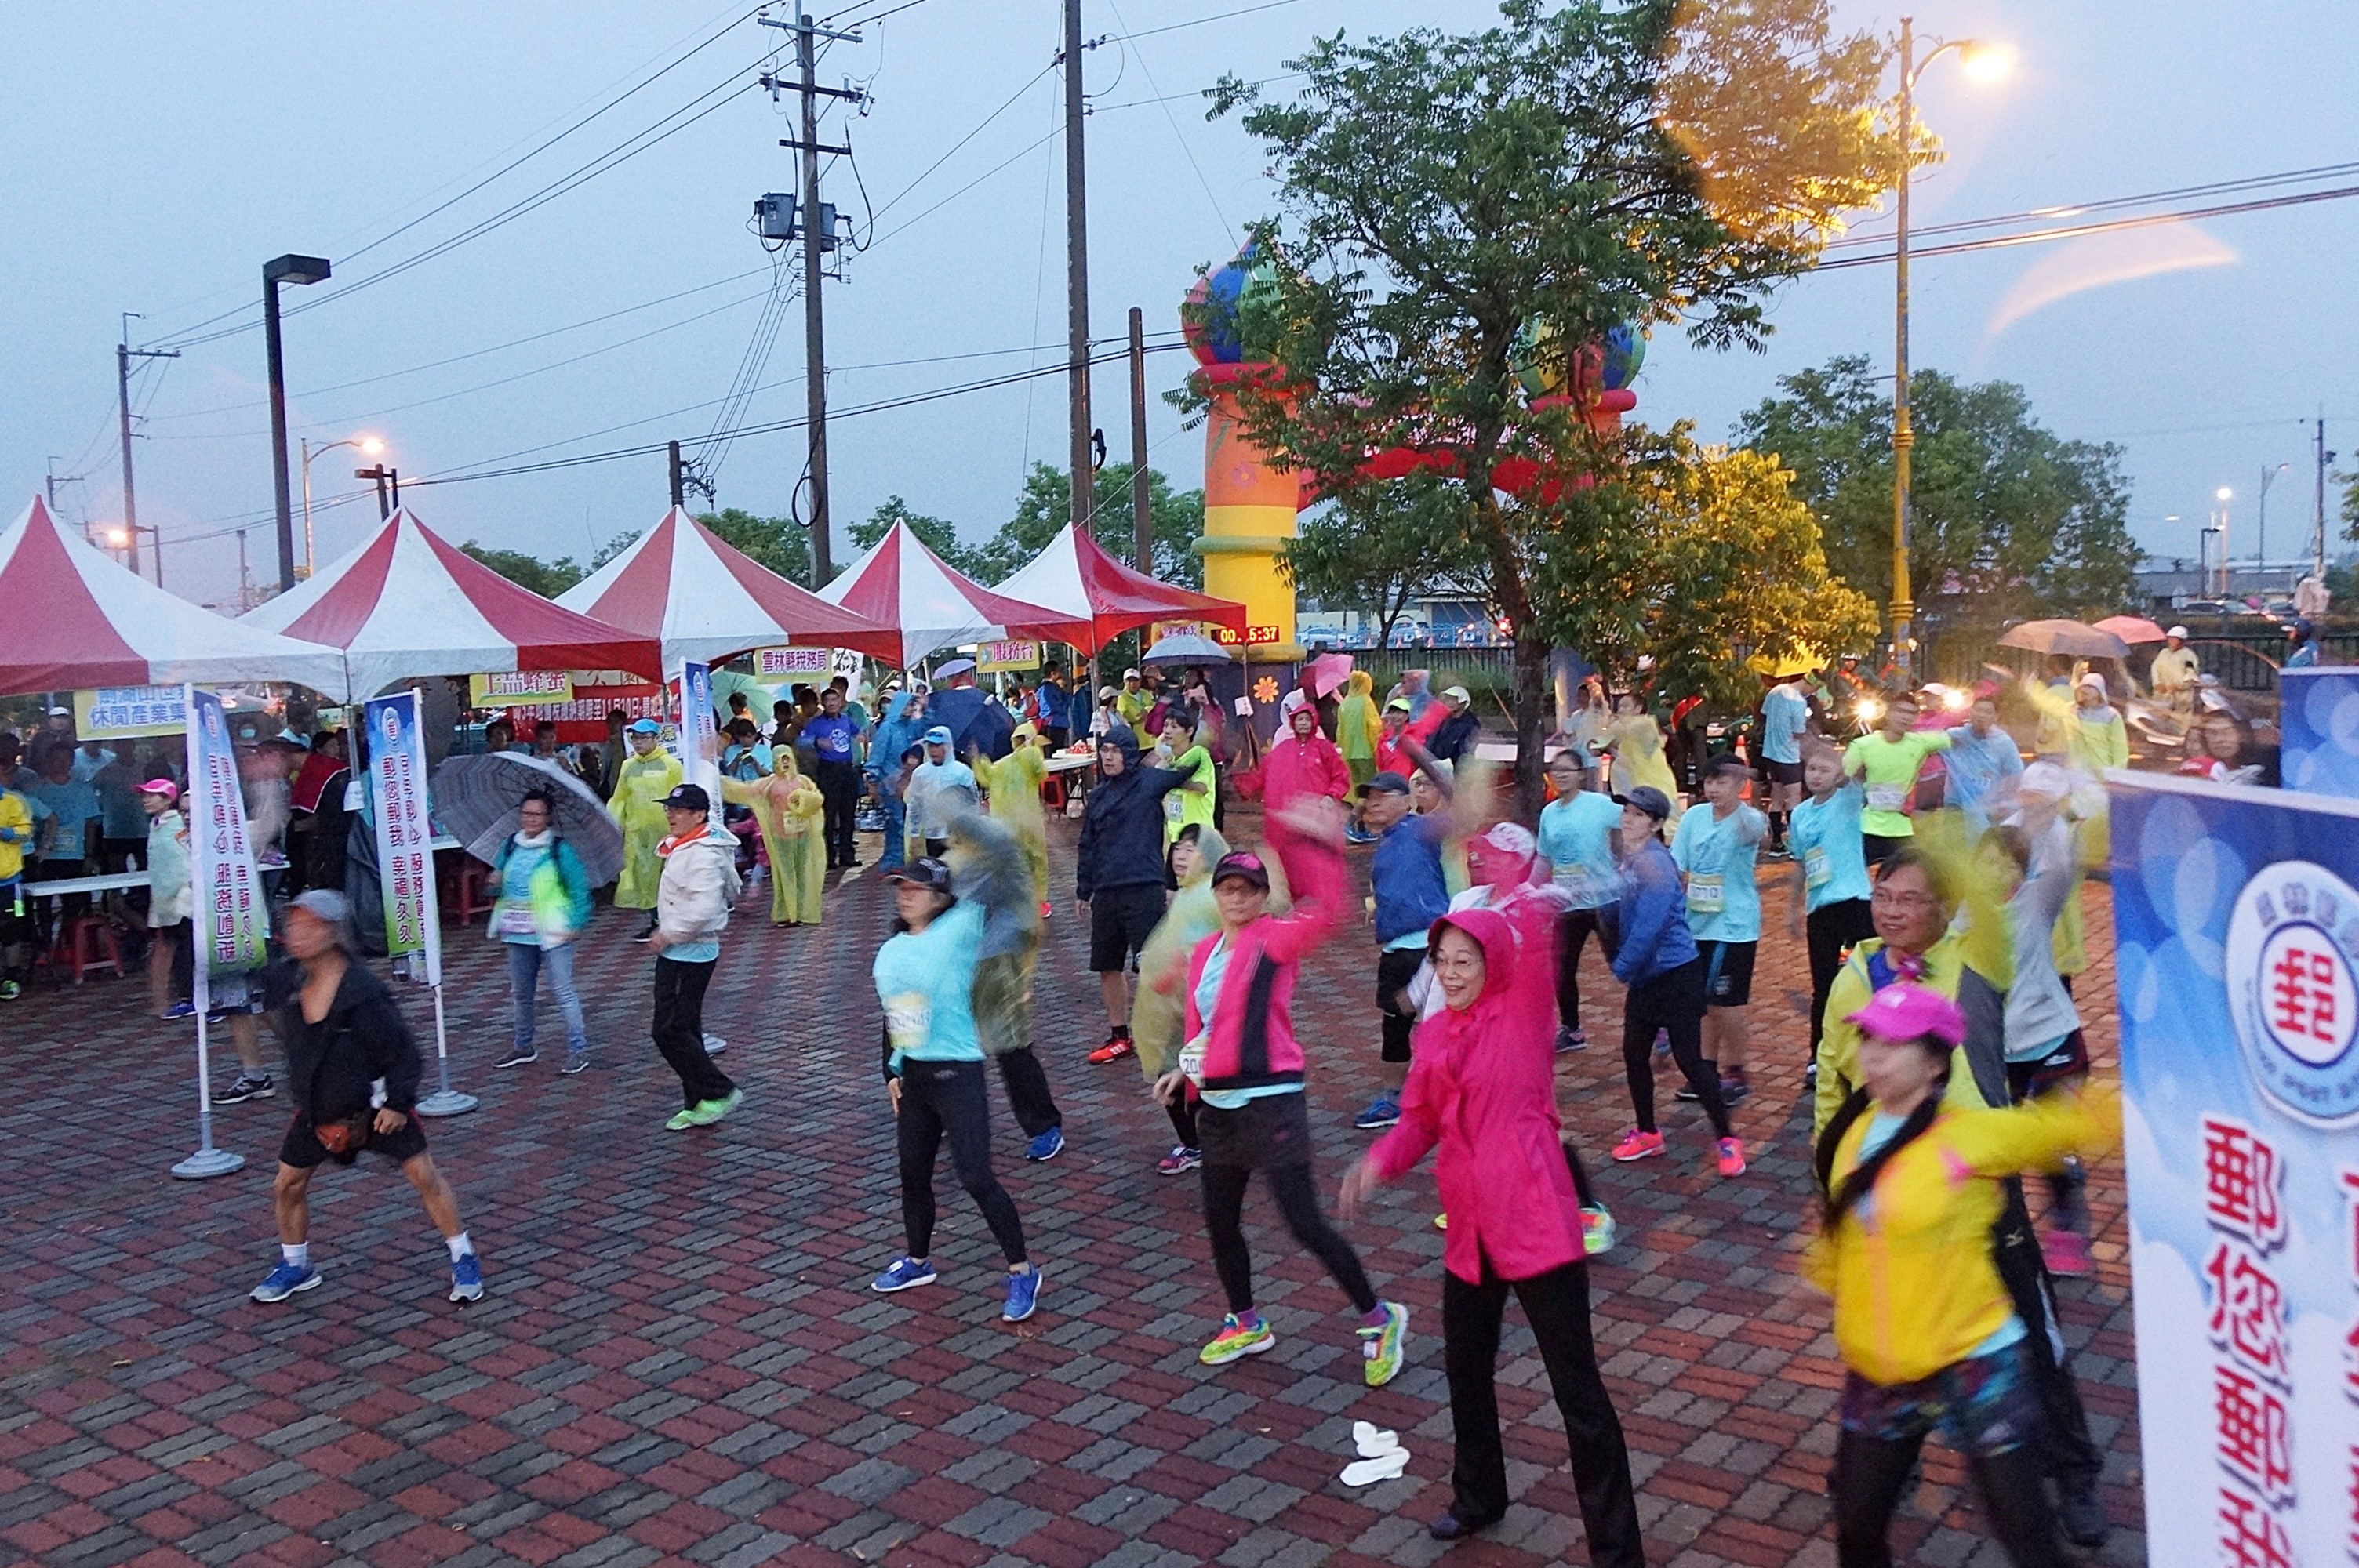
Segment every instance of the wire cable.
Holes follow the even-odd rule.
[[[2347,177],[2359,172],[2359,161],[2241,178],[2096,201],[2034,209],[2020,212],[1912,228],[1912,237],[1967,232],[2021,222],[2069,218],[2177,200]],[[1831,248],[1892,243],[1891,232],[1852,233],[1831,243]]]
[[[1911,243],[1911,260],[1960,254],[2269,211],[2359,197],[2359,185],[2316,191],[2298,192],[2248,201],[2063,226],[1920,247]],[[1819,261],[1811,270],[1823,272],[1862,266],[1891,265],[1897,253],[1886,249],[1873,254]]]
[[[1114,36],[1107,41],[1126,41],[1193,27],[1296,4],[1299,0],[1265,0],[1261,3],[1213,15]]]

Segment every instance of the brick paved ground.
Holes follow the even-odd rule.
[[[451,935],[451,1046],[484,1108],[430,1130],[485,1258],[489,1299],[464,1310],[444,1303],[442,1253],[404,1183],[372,1161],[319,1183],[313,1241],[326,1287],[268,1309],[244,1295],[274,1259],[268,1186],[284,1099],[224,1110],[220,1141],[249,1160],[234,1177],[182,1184],[164,1172],[193,1144],[185,1034],[137,1017],[136,992],[119,982],[29,998],[0,1013],[8,1283],[0,1309],[0,1555],[49,1563],[962,1564],[1433,1563],[1445,1553],[1421,1527],[1447,1505],[1450,1429],[1437,1332],[1440,1242],[1429,1176],[1412,1177],[1350,1231],[1379,1287],[1416,1311],[1410,1365],[1390,1388],[1364,1390],[1342,1303],[1255,1199],[1247,1213],[1279,1350],[1213,1373],[1192,1356],[1221,1310],[1190,1183],[1153,1173],[1169,1132],[1131,1065],[1085,1066],[1099,1029],[1082,931],[1064,896],[1042,968],[1040,1035],[1072,1143],[1053,1165],[1028,1166],[1004,1115],[996,1154],[1049,1276],[1037,1319],[1002,1325],[990,1238],[945,1172],[940,1286],[886,1300],[864,1286],[899,1245],[888,1113],[876,1080],[868,961],[887,906],[879,886],[856,881],[817,933],[742,925],[724,956],[710,1015],[749,1103],[711,1132],[663,1132],[677,1090],[644,1033],[647,958],[606,915],[582,959],[596,1058],[586,1076],[559,1079],[553,1041],[533,1068],[489,1071],[505,1027],[504,983],[478,931]],[[1738,1115],[1755,1169],[1733,1184],[1708,1174],[1700,1116],[1665,1101],[1675,1157],[1619,1168],[1601,1157],[1628,1108],[1606,1049],[1563,1058],[1559,1093],[1622,1226],[1622,1244],[1592,1270],[1601,1353],[1631,1444],[1653,1563],[1832,1564],[1824,1492],[1837,1378],[1823,1303],[1794,1278],[1808,1178],[1800,1084],[1808,972],[1775,892],[1756,991],[1757,1096]],[[2119,1166],[2095,1173],[2100,1278],[2063,1287],[2069,1329],[2109,1461],[2110,1563],[2144,1561]],[[1494,1537],[1450,1551],[1459,1566],[1584,1560],[1560,1431],[1529,1336],[1513,1312],[1500,1374],[1515,1508]],[[1347,1123],[1372,1087],[1371,943],[1352,935],[1316,963],[1297,1008],[1314,1049],[1311,1098],[1328,1191],[1364,1141]],[[1950,1455],[1935,1452],[1897,1529],[1905,1561],[1995,1563]],[[1354,1417],[1398,1429],[1414,1454],[1407,1477],[1355,1493],[1338,1482]],[[2109,941],[2082,992],[2107,1065],[2114,1043]],[[1618,995],[1592,957],[1593,1020]],[[2089,891],[2090,932],[2110,933],[2103,889]]]

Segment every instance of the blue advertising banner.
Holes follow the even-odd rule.
[[[2281,775],[2286,788],[2347,797],[2359,797],[2359,666],[2316,666],[2280,672]]]
[[[2359,801],[2118,772],[2109,776],[2129,1212],[2149,1560],[2158,1565],[2327,1563],[2359,1554]]]
[[[723,810],[717,713],[713,703],[710,666],[704,663],[688,662],[682,665],[679,686],[682,706],[679,734],[684,781],[701,786],[709,797],[711,823],[717,831],[722,827]]]

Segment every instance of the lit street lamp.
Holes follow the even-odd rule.
[[[1908,398],[1910,173],[1916,126],[1914,104],[1916,85],[1924,70],[1945,52],[1957,49],[1968,75],[1979,81],[1995,81],[2009,70],[2012,58],[2004,48],[1979,40],[1939,41],[1921,61],[1916,59],[1912,16],[1901,17],[1899,120],[1904,141],[1897,187],[1896,301],[1896,353],[1893,442],[1895,458],[1892,594],[1890,611],[1895,667],[1904,682],[1913,679],[1912,602],[1909,564],[1909,504],[1913,436]]]
[[[110,526],[106,535],[110,546],[128,552],[131,568],[136,573],[137,569],[137,538],[144,534],[153,540],[157,571],[157,586],[162,587],[161,539],[159,528],[131,522]]]
[[[300,575],[308,579],[315,570],[310,468],[313,459],[342,447],[355,448],[364,455],[375,458],[385,450],[385,443],[373,436],[342,439],[313,449],[306,438],[301,443],[301,492],[303,520],[303,563]]]
[[[2217,598],[2224,601],[2230,599],[2234,588],[2229,559],[2229,503],[2233,498],[2233,490],[2223,486],[2215,491],[2215,500],[2219,503],[2215,532],[2219,539],[2218,562],[2220,578]]]
[[[280,283],[310,285],[331,276],[328,259],[288,254],[266,263],[263,271],[264,318],[268,375],[280,590],[290,590],[296,583],[291,498],[287,466],[285,399],[278,292]]]

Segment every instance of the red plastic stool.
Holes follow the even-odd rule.
[[[462,925],[470,924],[474,915],[490,912],[497,900],[491,887],[491,873],[489,869],[470,856],[464,858],[456,876],[456,896],[453,903]]]
[[[50,959],[53,973],[61,968],[70,970],[73,984],[81,985],[89,972],[104,969],[121,977],[124,973],[121,952],[109,920],[99,914],[82,914],[65,919]]]

